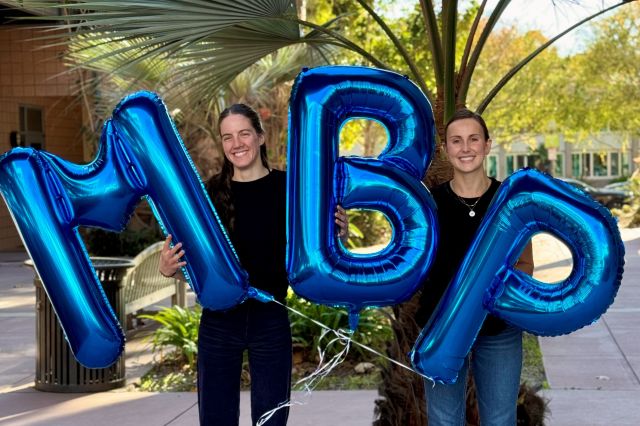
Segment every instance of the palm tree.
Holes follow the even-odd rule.
[[[79,64],[85,72],[79,86],[79,98],[90,98],[90,108],[86,108],[88,113],[92,113],[91,128],[96,143],[100,133],[101,124],[125,94],[138,90],[149,90],[159,93],[170,107],[173,118],[202,177],[206,180],[218,169],[221,156],[221,147],[213,143],[215,136],[215,117],[229,104],[243,102],[255,106],[260,113],[268,133],[270,157],[275,166],[282,167],[286,164],[286,136],[288,97],[293,79],[303,66],[314,66],[324,63],[324,59],[300,46],[288,46],[259,60],[242,71],[232,80],[218,87],[212,93],[202,93],[188,85],[187,71],[181,72],[177,81],[175,70],[186,65],[175,57],[161,58],[155,56],[132,59],[129,40],[115,40],[105,37],[101,43],[93,43],[85,36],[78,35],[69,41],[67,57],[74,64]],[[213,148],[216,152],[211,156]]]
[[[381,56],[362,46],[357,39],[347,37],[340,27],[352,14],[347,14],[322,22],[306,20],[307,13],[298,13],[296,3],[306,5],[307,0],[236,0],[232,2],[199,0],[147,0],[143,2],[116,0],[81,0],[70,3],[53,0],[15,0],[9,3],[31,8],[52,8],[61,11],[56,19],[65,21],[57,27],[66,29],[75,43],[80,35],[85,43],[103,46],[104,52],[85,61],[81,66],[90,66],[103,62],[116,55],[127,58],[111,65],[111,72],[134,68],[140,62],[161,58],[175,63],[181,77],[173,79],[172,84],[192,93],[194,102],[210,100],[216,92],[253,64],[284,47],[301,44],[331,62],[332,49],[338,48],[358,55],[365,64],[387,69],[394,68]],[[475,15],[468,34],[459,34],[458,22],[462,9],[458,1],[444,1],[438,4],[432,0],[419,0],[420,17],[427,39],[423,46],[413,46],[411,51],[392,30],[383,17],[374,10],[371,0],[342,0],[361,9],[385,36],[411,78],[425,93],[433,105],[438,132],[441,137],[444,124],[457,107],[465,105],[475,70],[486,43],[511,0],[498,0],[492,10],[487,10],[487,0],[474,4]],[[603,14],[634,0],[622,0],[591,14],[550,39],[526,56],[510,70],[482,97],[475,109],[481,113],[498,93],[522,68],[559,38],[581,25]],[[448,174],[446,164],[436,160],[430,171],[432,179],[440,180]],[[419,67],[415,52],[429,55],[432,67]],[[550,0],[550,7],[562,0]]]
[[[284,168],[286,161],[286,138],[288,97],[293,79],[302,67],[319,64],[320,58],[309,54],[300,46],[289,46],[261,59],[243,71],[232,81],[223,86],[203,102],[203,97],[192,97],[193,91],[173,83],[173,70],[181,65],[174,60],[151,57],[130,64],[130,55],[124,48],[118,54],[106,55],[116,46],[122,49],[130,44],[125,40],[103,44],[92,44],[79,35],[68,46],[68,57],[73,63],[86,64],[78,73],[81,77],[78,86],[77,101],[82,103],[86,116],[83,134],[88,140],[87,146],[92,148],[91,159],[96,151],[103,123],[118,102],[127,94],[137,90],[149,90],[159,93],[171,108],[170,112],[188,151],[204,182],[220,170],[223,156],[221,144],[215,143],[217,130],[215,119],[224,108],[233,103],[243,102],[255,106],[260,113],[267,135],[270,164],[278,168]],[[130,229],[153,231],[160,229],[149,205],[143,200],[136,210],[129,225]],[[102,238],[104,233],[97,233]]]
[[[125,66],[130,67],[150,58],[161,58],[176,61],[181,78],[173,81],[175,85],[188,88],[193,102],[207,104],[216,91],[230,82],[251,65],[286,46],[302,45],[324,57],[337,47],[358,56],[363,63],[382,68],[395,69],[384,58],[362,45],[356,38],[347,36],[343,29],[351,14],[320,22],[310,20],[289,0],[241,0],[227,1],[185,0],[156,0],[134,1],[112,0],[80,0],[67,4],[52,0],[37,1],[22,0],[26,6],[60,8],[64,14],[62,27],[92,43],[113,46],[109,51],[88,61],[85,67],[116,54],[130,55]],[[457,108],[466,104],[474,73],[486,43],[511,0],[497,0],[493,9],[487,10],[487,0],[473,4],[474,16],[467,34],[460,34],[458,26],[462,8],[457,0],[446,0],[437,4],[432,0],[419,0],[419,18],[427,41],[417,40],[410,46],[404,44],[381,15],[375,11],[371,0],[342,0],[360,9],[386,38],[389,46],[401,60],[402,68],[423,91],[432,103],[439,137],[443,136],[444,124]],[[389,367],[382,390],[388,401],[380,404],[381,424],[423,425],[423,419],[415,415],[422,409],[422,381],[418,377]],[[535,49],[510,70],[473,107],[481,113],[504,86],[525,66],[560,37],[577,27],[607,12],[635,0],[625,0],[601,9],[571,26]],[[406,355],[418,333],[412,318],[415,305],[408,303],[394,308],[396,341],[390,345],[390,355],[396,359],[406,361]],[[438,154],[429,172],[428,183],[435,183],[447,178],[450,173],[448,165]],[[432,67],[423,67],[418,65],[417,54],[429,57]],[[549,8],[561,0],[549,0]],[[297,0],[298,6],[306,0]],[[118,42],[127,42],[124,48]]]

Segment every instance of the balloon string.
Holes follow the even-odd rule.
[[[352,339],[350,335],[353,333],[349,332],[349,336],[345,335],[342,330],[334,330],[322,323],[300,312],[295,309],[275,300],[274,301],[296,314],[309,320],[323,329],[325,333],[331,332],[341,339],[348,339],[350,343],[366,350],[398,366],[421,376],[426,379],[433,380],[410,367],[381,353],[378,351]]]
[[[334,368],[345,360],[350,348],[351,339],[347,336],[342,337],[338,336],[327,343],[325,350],[322,350],[320,343],[330,331],[335,333],[335,331],[330,329],[324,329],[319,337],[317,349],[319,356],[319,361],[316,370],[310,375],[299,380],[294,384],[294,388],[297,386],[302,385],[306,392],[309,393],[318,385],[320,381],[330,373]],[[337,342],[342,343],[345,347],[336,354],[326,363],[324,363],[325,352]]]
[[[343,362],[352,344],[362,348],[400,367],[419,375],[424,378],[433,382],[432,379],[416,371],[410,367],[383,354],[376,350],[352,339],[353,330],[346,331],[342,329],[335,330],[295,309],[284,304],[274,299],[272,301],[279,304],[294,313],[308,320],[321,327],[322,332],[318,340],[318,344],[317,348],[319,356],[319,361],[315,371],[308,376],[301,379],[296,382],[293,387],[303,384],[304,396],[305,401],[295,399],[282,402],[276,407],[264,413],[257,422],[255,426],[261,426],[267,422],[278,410],[296,405],[305,405],[313,390],[321,381],[325,377],[338,365]],[[328,362],[324,363],[325,352],[336,342],[343,344],[344,348],[338,353],[331,358]],[[322,349],[320,343],[328,333],[333,333],[336,337],[328,342],[325,350]]]
[[[276,407],[264,413],[257,422],[256,426],[260,426],[267,422],[278,410],[295,405],[305,405],[312,392],[317,386],[323,378],[330,374],[332,370],[345,360],[350,348],[351,338],[343,333],[341,329],[338,333],[323,324],[319,324],[323,330],[318,340],[318,344],[317,348],[319,356],[319,360],[318,365],[312,374],[299,380],[294,384],[294,388],[300,385],[304,385],[304,401],[294,399],[282,402]],[[345,345],[339,352],[331,357],[328,362],[324,363],[325,353],[330,348],[337,342]],[[336,334],[336,337],[327,343],[324,351],[321,345],[322,341],[329,332]]]
[[[261,416],[255,426],[262,426],[279,410],[286,407],[290,407],[296,405],[304,405],[307,403],[295,400],[289,400],[279,404],[277,407],[266,412]]]

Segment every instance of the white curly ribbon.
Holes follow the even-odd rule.
[[[255,426],[262,426],[279,410],[286,407],[291,407],[295,405],[305,405],[307,404],[312,392],[322,380],[325,377],[330,374],[332,370],[344,361],[352,344],[362,348],[390,362],[415,373],[426,379],[431,380],[430,378],[416,371],[410,367],[387,356],[374,349],[367,346],[352,339],[353,331],[341,329],[335,330],[316,320],[302,313],[297,310],[275,300],[272,301],[277,303],[294,313],[308,320],[321,327],[322,332],[318,341],[318,348],[319,360],[318,365],[313,373],[297,381],[293,386],[294,389],[301,386],[304,391],[303,400],[295,399],[281,402],[278,406],[264,413],[257,422]],[[331,348],[335,344],[342,344],[344,347],[326,362],[324,360],[326,351]],[[321,342],[329,333],[333,333],[334,337],[325,346],[325,350],[321,346]]]

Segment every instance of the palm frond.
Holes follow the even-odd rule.
[[[25,7],[47,7],[61,10],[61,15],[40,17],[45,20],[55,20],[59,23],[51,27],[55,32],[43,36],[53,40],[62,37],[69,43],[89,49],[86,55],[79,54],[81,49],[74,49],[74,57],[81,60],[80,66],[105,70],[109,64],[112,72],[123,72],[142,63],[159,59],[181,62],[183,66],[199,66],[208,68],[192,75],[203,76],[208,73],[210,78],[204,79],[206,88],[213,90],[229,82],[245,68],[261,58],[285,46],[300,43],[301,37],[294,4],[285,0],[241,0],[232,2],[192,0],[149,0],[142,2],[130,2],[103,0],[94,0],[63,3],[51,0],[25,0]]]
[[[351,42],[339,39],[339,34],[330,29],[338,21],[332,20],[324,25],[305,25],[311,30],[305,35],[300,34],[303,23],[298,20],[294,3],[284,0],[203,1],[199,0],[150,0],[139,2],[92,0],[64,3],[52,0],[25,0],[25,6],[54,8],[61,11],[60,16],[42,16],[44,20],[57,20],[57,25],[47,27],[52,31],[41,36],[53,42],[70,44],[70,61],[78,67],[105,72],[144,88],[150,80],[165,85],[178,96],[186,96],[186,92],[202,94],[197,102],[211,96],[235,79],[243,70],[283,48],[305,43],[308,58],[315,57],[311,62],[317,63],[330,59],[336,47],[358,49]]]

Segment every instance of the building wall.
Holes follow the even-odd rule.
[[[32,106],[42,108],[43,113],[45,143],[44,149],[72,162],[83,163],[83,148],[81,139],[82,111],[73,94],[74,84],[73,74],[62,74],[66,69],[60,57],[63,47],[41,48],[49,42],[34,40],[41,34],[31,29],[24,29],[19,26],[3,25],[0,29],[0,54],[3,60],[0,70],[0,154],[10,150],[10,132],[19,130],[19,106]],[[0,251],[23,250],[22,243],[3,199],[0,203]]]
[[[549,150],[550,163],[548,172],[557,177],[571,177],[583,180],[595,186],[603,186],[612,180],[625,176],[630,176],[638,166],[634,161],[640,154],[637,135],[631,136],[616,132],[603,132],[598,134],[586,135],[584,140],[574,143],[569,143],[562,134],[555,142],[555,159],[550,158],[552,150]],[[492,171],[498,179],[503,180],[514,171],[526,166],[535,167],[535,162],[538,156],[534,151],[538,146],[545,146],[545,140],[544,136],[538,136],[532,142],[534,146],[518,140],[506,146],[494,142],[486,164],[490,175]],[[596,156],[599,161],[599,171],[595,171]]]

